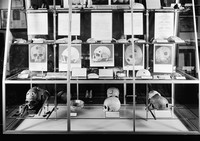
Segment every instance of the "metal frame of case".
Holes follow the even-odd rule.
[[[8,60],[9,54],[8,54],[10,46],[11,46],[12,42],[10,39],[10,18],[7,19],[6,37],[3,69],[2,89],[3,95],[2,94],[3,103],[2,101],[3,113],[3,132],[5,133],[9,133],[13,134],[18,133],[31,133],[29,132],[23,131],[19,131],[7,130],[6,127],[6,120],[7,122],[6,115],[6,85],[13,84],[31,84],[29,85],[36,84],[66,84],[67,86],[67,110],[70,111],[70,92],[71,92],[70,88],[71,84],[77,84],[77,92],[78,90],[78,85],[81,84],[119,84],[123,84],[124,88],[124,92],[126,93],[126,85],[128,84],[132,84],[133,90],[133,106],[132,104],[133,110],[133,130],[130,134],[138,133],[135,128],[135,123],[136,117],[135,110],[136,112],[135,90],[136,84],[171,84],[172,105],[174,105],[174,94],[175,88],[174,88],[176,84],[197,84],[198,86],[199,91],[200,89],[199,76],[199,61],[197,33],[196,17],[195,12],[194,0],[192,0],[193,16],[194,24],[195,44],[196,67],[196,73],[198,74],[198,78],[193,80],[136,80],[135,77],[135,69],[133,64],[133,77],[132,79],[122,80],[108,80],[110,81],[104,80],[71,80],[70,77],[70,73],[67,73],[67,79],[65,80],[25,80],[21,81],[17,80],[10,80],[6,78],[7,74],[6,69],[8,65]],[[72,22],[71,22],[73,10],[72,9],[72,2],[73,1],[69,0],[69,8],[67,12],[69,13],[69,23],[68,42],[69,50],[72,50],[71,49],[71,36],[71,26]],[[146,41],[148,42],[149,40],[149,12],[151,12],[151,10],[146,10]],[[54,30],[53,28],[54,36],[54,42],[56,39],[56,17],[57,11],[55,7],[55,0],[53,0],[54,4],[53,18]],[[67,117],[67,130],[63,132],[61,130],[61,133],[73,133],[73,131],[71,131],[71,121],[70,112],[68,112]],[[149,43],[147,43],[145,45],[147,53],[146,52],[147,65],[147,69],[149,66],[148,62],[149,54]],[[172,12],[175,12],[175,33],[177,33],[177,27],[178,12],[172,10]],[[9,0],[8,9],[8,17],[10,17],[12,4],[12,0]],[[198,122],[198,131],[196,132],[185,132],[188,134],[199,134],[200,130],[200,119]],[[134,11],[135,11],[131,5],[131,24],[133,25],[133,15]],[[54,55],[56,55],[56,44],[54,44]],[[70,61],[68,61],[68,72],[70,72]],[[134,37],[134,33],[133,32],[134,30],[132,25],[131,33],[132,31],[132,37]],[[132,41],[132,46],[133,54],[134,56],[134,44]],[[200,116],[200,105],[199,103],[198,109],[199,113],[199,118]],[[69,59],[67,60],[71,60],[70,58],[70,56],[71,58],[70,51],[68,53]],[[32,132],[33,134],[36,133],[41,133],[40,131]],[[46,133],[50,133],[52,132],[46,131],[43,132]],[[60,131],[55,131],[55,133],[60,133]],[[135,1],[131,0],[131,3]],[[177,0],[178,4],[179,0]],[[53,71],[56,71],[56,67],[55,70]],[[55,60],[54,63],[56,62]],[[150,132],[153,133],[155,132]]]

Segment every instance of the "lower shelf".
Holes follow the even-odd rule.
[[[85,105],[85,107],[77,112],[77,115],[70,118],[70,122],[68,122],[67,115],[67,109],[66,105],[58,105],[57,112],[53,112],[49,118],[49,119],[44,118],[36,116],[23,119],[19,119],[19,121],[11,130],[16,132],[20,131],[25,132],[39,132],[37,131],[46,132],[54,132],[67,131],[68,127],[68,123],[70,123],[70,131],[89,132],[108,131],[131,132],[135,131],[136,132],[152,132],[150,133],[159,132],[187,132],[191,131],[182,122],[177,116],[168,111],[161,111],[156,113],[157,118],[156,121],[148,111],[148,119],[147,117],[145,107],[144,105],[137,105],[135,109],[135,122],[133,119],[134,111],[132,105],[122,105],[121,109],[120,109],[118,118],[106,118],[101,106],[96,105],[90,106]],[[12,119],[12,115],[15,112],[10,112],[10,119]],[[54,106],[50,106],[49,109],[51,110]],[[18,109],[13,110],[16,112]],[[135,123],[135,128],[134,126]]]

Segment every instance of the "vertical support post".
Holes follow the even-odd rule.
[[[133,65],[132,63],[133,67],[133,132],[135,132],[135,118],[136,120],[135,112],[136,108],[135,101],[135,59],[133,59]],[[131,26],[132,40],[131,39],[132,47],[132,54],[133,58],[135,58],[134,51],[135,48],[134,43],[134,39],[133,41],[134,35],[133,20],[133,5],[135,2],[135,0],[131,0]]]
[[[198,42],[197,29],[196,20],[195,5],[194,0],[192,0],[192,9],[193,13],[192,11],[193,15],[194,29],[195,42],[195,46],[196,52],[195,50],[196,56],[195,54],[196,58],[195,57],[196,61],[196,72],[198,76],[197,77],[199,81],[199,84],[197,85],[200,85],[200,79],[199,72],[200,74],[199,68],[200,70],[199,65],[199,57]],[[199,116],[198,117],[200,117],[200,99],[198,103],[199,105],[198,106],[199,112]],[[199,133],[200,131],[200,118],[199,118],[198,127]]]
[[[12,4],[12,0],[9,0],[8,3],[8,11],[7,18],[6,33],[5,47],[4,54],[3,72],[2,83],[2,103],[3,111],[2,109],[3,119],[3,132],[7,131],[6,130],[6,84],[5,84],[7,72],[5,71],[7,71],[8,59],[8,54],[10,50],[10,48],[12,41],[10,38],[11,38],[10,25],[11,9]]]
[[[127,92],[127,84],[125,80],[123,86],[124,84],[124,104],[126,105],[127,104],[126,100]]]
[[[149,12],[150,11],[146,10],[146,43],[147,41],[146,48],[146,68],[148,71],[149,67],[149,43],[148,45],[149,39]]]
[[[56,40],[56,4],[55,0],[53,0],[53,23],[54,29],[53,27],[53,32],[54,44]],[[57,119],[57,87],[55,83],[54,85],[54,95],[55,97],[54,102],[54,106],[56,106],[55,108],[56,116]],[[56,72],[56,65],[57,67],[56,60],[56,44],[53,45],[54,59],[54,72]]]
[[[67,122],[68,120],[67,125],[67,130],[69,133],[71,129],[70,114],[70,102],[71,96],[70,98],[71,93],[70,86],[70,76],[71,60],[71,26],[72,22],[71,24],[72,20],[72,0],[67,1],[70,3],[68,3],[69,5],[69,21],[68,19],[69,24],[67,25],[69,25],[68,30],[69,28],[68,33],[68,52],[67,67],[68,65],[67,74]]]

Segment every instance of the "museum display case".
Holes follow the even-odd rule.
[[[3,134],[9,134],[32,133],[30,134],[55,133],[69,134],[78,133],[109,133],[150,134],[160,133],[179,134],[200,134],[199,107],[199,59],[197,26],[198,16],[196,16],[198,3],[193,0],[171,0],[167,1],[153,0],[77,0],[53,0],[45,2],[37,2],[33,0],[17,1],[9,0],[8,5],[6,27],[6,37],[3,70],[2,90],[3,110]],[[14,19],[21,23],[19,27],[11,26]],[[17,9],[20,13],[11,12]],[[3,18],[1,23],[6,22]]]

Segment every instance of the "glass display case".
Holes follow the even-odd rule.
[[[200,133],[199,109],[199,59],[197,27],[197,19],[194,0],[176,0],[166,1],[154,0],[154,2],[139,0],[116,1],[112,0],[99,1],[93,0],[54,0],[42,3],[26,0],[20,10],[26,14],[26,29],[10,29],[13,0],[9,0],[7,17],[6,37],[4,58],[2,87],[3,111],[3,134],[28,133],[61,133],[65,134],[78,133],[128,133],[133,134],[142,133],[198,134]]]

